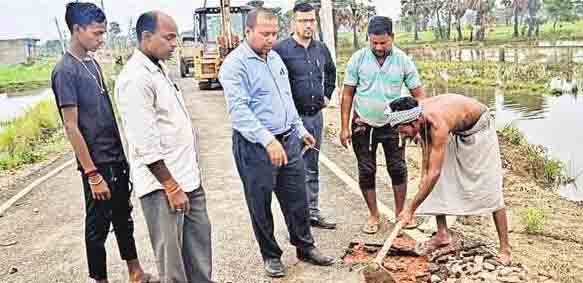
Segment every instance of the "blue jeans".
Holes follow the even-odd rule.
[[[319,201],[319,152],[315,150],[307,150],[303,157],[306,176],[306,188],[308,201],[309,205],[310,217],[315,218],[320,216]],[[301,116],[305,128],[316,140],[316,148],[320,150],[322,140],[323,122],[323,115],[320,110],[318,113],[312,116]]]

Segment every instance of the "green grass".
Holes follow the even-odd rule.
[[[526,156],[528,161],[531,166],[533,172],[535,172],[535,177],[542,177],[547,183],[552,185],[556,187],[564,182],[565,178],[565,171],[564,164],[559,160],[551,157],[548,153],[547,149],[542,146],[538,145],[532,145],[530,144],[526,146]]]
[[[523,163],[527,165],[525,169],[537,179],[546,185],[552,188],[556,188],[560,185],[573,181],[567,174],[565,164],[561,161],[551,156],[545,147],[528,143],[524,134],[513,125],[510,124],[497,131],[499,135],[504,142],[508,142],[518,153],[512,156],[523,159]]]
[[[487,28],[486,33],[485,40],[481,42],[476,41],[472,42],[469,41],[469,35],[470,29],[466,28],[462,29],[464,41],[455,41],[453,40],[457,35],[457,31],[453,26],[451,32],[452,40],[447,41],[436,38],[435,33],[431,29],[419,32],[419,40],[415,41],[413,32],[405,32],[397,33],[396,41],[400,46],[405,47],[423,46],[427,44],[432,46],[455,45],[477,45],[481,44],[488,45],[494,45],[511,43],[522,43],[534,40],[566,40],[583,39],[583,20],[559,23],[554,31],[552,23],[546,23],[540,26],[540,30],[538,38],[529,38],[525,36],[513,37],[514,29],[514,25],[501,25],[491,26]],[[519,32],[522,33],[522,26],[519,26]]]
[[[431,27],[426,31],[418,31],[419,40],[414,40],[414,32],[395,32],[395,41],[397,45],[404,48],[413,47],[418,47],[428,45],[436,47],[451,45],[491,45],[514,44],[521,44],[536,40],[552,41],[555,40],[574,40],[576,39],[583,40],[583,20],[578,21],[558,23],[556,30],[553,30],[552,23],[546,23],[540,26],[540,30],[538,38],[533,37],[529,38],[525,36],[513,37],[514,29],[514,25],[498,25],[487,27],[485,41],[469,41],[470,33],[470,28],[466,27],[462,29],[464,40],[458,41],[453,40],[457,37],[457,29],[452,25],[451,36],[452,40],[442,40],[437,38],[435,33]],[[351,32],[342,32],[338,34],[338,44],[339,48],[353,48],[353,36]],[[365,31],[357,33],[360,47],[365,46],[366,42],[365,37]],[[519,26],[519,33],[522,33],[522,26]]]
[[[505,126],[499,131],[512,145],[518,146],[522,144],[526,143],[525,137],[524,137],[523,133],[514,126],[510,124]]]
[[[30,65],[16,65],[0,66],[0,93],[9,92],[18,92],[28,90],[41,88],[49,86],[50,78],[50,74],[54,65],[52,62],[43,62]]]
[[[463,87],[487,88],[500,87],[508,93],[524,93],[551,94],[547,89],[547,84],[551,78],[561,75],[561,71],[565,66],[559,64],[555,65],[531,64],[527,63],[523,64],[505,63],[489,61],[474,61],[468,62],[433,60],[417,60],[415,63],[421,76],[423,82],[426,87],[435,87],[444,88],[446,84],[450,88]],[[352,49],[344,47],[338,50],[337,65],[338,81],[342,83],[347,62],[352,54]],[[575,74],[583,74],[583,65],[579,64],[574,64]],[[447,82],[442,75],[443,73],[447,73]]]
[[[62,151],[66,143],[64,137],[61,127],[59,116],[53,101],[44,101],[29,109],[24,115],[9,122],[3,123],[0,133],[0,170],[5,170],[16,169],[25,164],[33,163],[44,159],[48,154]]]
[[[544,230],[544,226],[547,219],[547,214],[543,209],[535,207],[530,207],[523,210],[520,215],[523,225],[525,225],[525,232],[529,234],[539,234]]]

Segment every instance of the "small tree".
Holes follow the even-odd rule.
[[[369,7],[373,7],[372,0],[361,1],[355,0],[335,0],[334,5],[338,13],[336,16],[336,20],[340,23],[347,24],[352,27],[353,35],[353,46],[355,50],[360,48],[358,40],[358,31],[363,28],[358,27],[366,26],[368,22],[368,19],[371,14],[372,9]]]

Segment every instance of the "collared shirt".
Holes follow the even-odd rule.
[[[100,67],[93,58],[84,58],[81,62],[67,52],[56,65],[52,73],[52,88],[57,105],[60,109],[68,107],[78,107],[78,127],[88,148],[91,159],[95,165],[126,162],[121,141],[108,91],[105,85]],[[82,169],[78,161],[78,168]],[[62,119],[62,114],[59,110]]]
[[[375,127],[380,127],[387,124],[388,119],[384,113],[386,106],[395,99],[401,96],[403,82],[410,91],[421,86],[420,78],[416,67],[411,59],[401,50],[393,46],[390,55],[385,59],[384,63],[381,67],[372,50],[368,47],[362,49],[353,54],[348,63],[345,74],[344,84],[357,87],[354,100],[354,108],[356,113],[368,124]]]
[[[324,97],[330,98],[335,88],[336,78],[336,68],[332,59],[330,52],[325,44],[319,41],[311,40],[307,48],[302,45],[291,36],[290,37],[278,43],[274,49],[280,56],[288,68],[293,98],[298,111],[302,115],[313,115],[325,107]]]
[[[259,143],[265,147],[270,143],[274,136],[292,130],[301,138],[307,133],[298,114],[293,102],[287,69],[277,52],[270,51],[264,60],[245,42],[228,55],[221,67],[219,74],[219,79],[223,87],[228,109],[234,130],[238,131],[249,141],[253,143]]]
[[[199,188],[201,184],[197,150],[197,135],[193,128],[182,94],[177,86],[168,76],[167,68],[161,63],[162,69],[155,64],[139,50],[135,50],[132,56],[120,74],[116,83],[116,101],[121,119],[121,127],[122,136],[130,164],[132,178],[138,197],[163,188],[159,182],[149,170],[148,165],[160,160],[164,161],[174,179],[177,181],[183,191],[190,192]]]

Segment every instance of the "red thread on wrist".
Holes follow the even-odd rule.
[[[93,177],[99,174],[97,169],[92,169],[87,171],[86,170],[85,175],[88,177]]]

